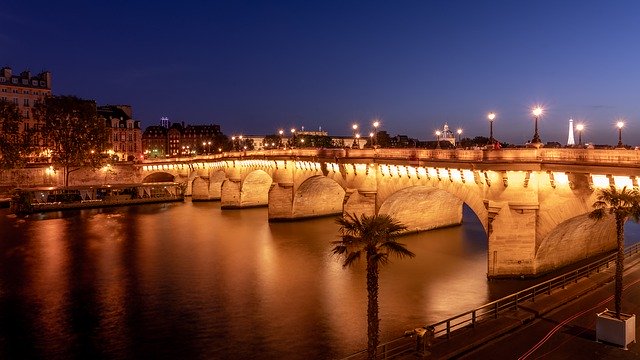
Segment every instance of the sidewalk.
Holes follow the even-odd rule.
[[[577,308],[590,309],[613,295],[613,278],[615,267],[611,267],[568,286],[564,289],[553,291],[550,295],[542,294],[536,297],[534,302],[529,301],[519,304],[518,309],[503,314],[498,318],[479,323],[475,328],[466,328],[453,332],[449,340],[437,338],[432,341],[430,352],[424,359],[443,359],[458,358],[475,359],[498,358],[502,359],[517,358],[526,352],[549,332],[545,329],[562,323],[562,308],[566,312],[575,312]],[[604,310],[605,306],[601,309],[585,314],[585,327],[581,327],[579,335],[563,334],[564,338],[558,348],[550,349],[554,351],[563,347],[567,353],[560,358],[575,358],[575,348],[580,348],[586,353],[578,358],[591,358],[586,348],[593,347],[594,354],[599,354],[594,358],[607,358],[611,356],[602,357],[601,348],[607,348],[617,353],[613,358],[625,359],[630,358],[638,359],[640,346],[634,343],[629,346],[629,352],[613,346],[595,342],[595,313]],[[629,284],[632,279],[640,279],[640,255],[636,254],[626,260],[624,284]],[[635,286],[637,293],[624,293],[623,311],[640,314],[640,286]],[[420,357],[416,354],[403,357],[403,359],[413,359]],[[636,333],[640,334],[640,321],[636,321]],[[605,304],[609,309],[613,309],[613,300]],[[587,321],[593,320],[593,326]],[[586,346],[583,342],[590,343]]]

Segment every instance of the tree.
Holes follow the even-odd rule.
[[[94,101],[81,99],[74,96],[52,96],[35,106],[34,114],[42,123],[42,135],[46,144],[51,147],[53,159],[64,168],[64,185],[68,186],[70,173],[79,169],[83,166],[91,166],[96,168],[102,165],[103,153],[107,140],[107,134],[105,124],[97,115],[96,105]]]
[[[614,186],[610,189],[602,189],[599,194],[596,201],[593,205],[594,209],[589,215],[590,218],[597,220],[603,219],[607,215],[613,215],[615,219],[617,246],[617,250],[615,276],[615,290],[614,299],[616,317],[620,320],[623,284],[624,238],[624,225],[628,218],[636,222],[640,221],[640,194],[636,189],[629,190],[625,187],[619,192]]]
[[[15,103],[0,99],[0,168],[8,169],[18,167],[22,165],[26,162],[27,156],[31,149],[29,131],[21,133],[19,129],[22,118],[18,107]]]
[[[278,135],[274,134],[270,134],[272,135],[267,135],[263,140],[264,148],[267,149],[277,149],[282,147],[282,137]]]
[[[407,249],[404,244],[399,243],[395,240],[406,227],[388,215],[361,216],[346,214],[345,218],[340,218],[336,221],[340,226],[341,240],[332,242],[334,246],[331,253],[344,257],[343,267],[349,267],[358,261],[364,253],[366,261],[368,304],[367,312],[368,334],[368,359],[375,359],[377,347],[379,342],[378,291],[379,268],[389,263],[389,254],[402,258],[415,256],[415,254]]]

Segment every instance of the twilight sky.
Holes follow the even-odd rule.
[[[50,70],[53,75],[53,93],[94,99],[100,104],[130,104],[144,127],[159,123],[161,116],[194,124],[217,123],[227,135],[275,133],[278,128],[324,129],[335,135],[350,135],[353,122],[369,129],[373,117],[382,118],[382,130],[430,140],[436,128],[446,122],[453,128],[463,127],[464,136],[488,135],[487,113],[495,110],[494,136],[503,141],[522,144],[533,136],[532,105],[542,104],[546,111],[539,124],[541,140],[566,143],[569,117],[586,125],[582,140],[611,145],[617,143],[616,118],[626,119],[622,140],[633,145],[640,145],[640,1],[348,1],[257,1],[235,0],[209,1],[52,1],[4,0],[0,12],[0,66],[11,66],[15,72]]]

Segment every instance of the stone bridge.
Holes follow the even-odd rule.
[[[599,188],[614,187],[637,187],[640,174],[640,150],[537,149],[467,150],[381,149],[355,150],[282,150],[224,154],[197,158],[171,159],[133,164],[118,164],[98,170],[85,169],[71,174],[70,185],[164,181],[184,182],[194,201],[220,199],[223,209],[237,209],[256,206],[267,206],[270,221],[294,220],[342,213],[371,214],[390,214],[406,225],[410,231],[422,231],[461,223],[463,203],[472,209],[484,227],[488,240],[488,277],[535,276],[615,248],[614,222],[611,218],[595,223],[587,218]],[[48,165],[0,172],[0,186],[7,188],[19,186],[62,185],[61,170]]]
[[[640,174],[640,152],[632,150],[544,149],[467,150],[378,149],[360,150],[302,150],[232,153],[196,159],[178,159],[142,164],[140,173],[146,181],[163,178],[186,182],[194,200],[220,200],[224,210],[258,206],[268,206],[269,221],[293,220],[343,213],[392,215],[408,227],[408,231],[421,231],[461,224],[463,203],[471,208],[483,225],[488,237],[488,277],[535,276],[615,248],[614,222],[610,218],[597,223],[587,218],[599,187],[637,187]]]

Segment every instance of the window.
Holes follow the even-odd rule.
[[[132,134],[129,134],[128,139],[130,141],[134,140],[133,139],[133,138]]]
[[[18,98],[14,98],[13,101],[17,106],[18,104]]]
[[[32,80],[32,84],[33,86],[37,86],[38,85],[38,81],[36,80]]]
[[[23,116],[26,118],[30,117],[29,116],[29,110],[24,110]]]
[[[4,77],[0,77],[0,82],[4,83],[5,81],[6,83],[6,78]]]
[[[45,81],[40,81],[40,86],[44,86],[42,87],[46,86],[46,85]]]
[[[12,78],[12,82],[13,84],[17,84],[18,83],[18,79],[16,78]]]
[[[29,105],[30,107],[29,101],[29,100],[30,99],[26,98],[25,97],[23,105],[28,107]]]
[[[24,94],[28,94],[31,93],[27,90],[24,90],[23,92]]]
[[[29,84],[29,80],[27,79],[22,79],[22,83],[23,85],[27,85]]]
[[[118,139],[118,138],[117,134],[114,134],[113,136],[113,140],[115,143]]]
[[[15,93],[19,93],[20,92],[16,89],[12,89],[14,90],[11,92]]]
[[[2,92],[8,92],[8,89],[4,88],[3,87]]]

